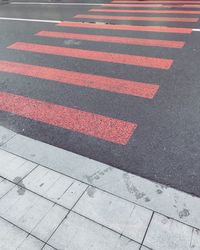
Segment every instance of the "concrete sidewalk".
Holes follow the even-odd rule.
[[[112,250],[146,250],[151,249],[155,250],[188,249],[196,250],[200,248],[200,199],[168,187],[161,185],[92,160],[14,133],[0,126],[0,239],[0,250],[8,250],[23,250],[49,250],[53,249],[62,250],[68,249],[73,250]]]

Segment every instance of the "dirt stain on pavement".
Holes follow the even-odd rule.
[[[132,193],[134,194],[136,199],[138,200],[144,198],[145,203],[146,202],[149,202],[150,200],[150,198],[146,196],[147,195],[143,192],[140,192],[138,188],[134,185],[129,175],[130,174],[124,173],[123,176],[127,189],[130,192],[128,193]]]
[[[164,192],[160,189],[158,189],[156,190],[157,194],[162,194]]]
[[[89,197],[94,198],[94,195],[96,191],[97,190],[93,187],[89,187],[86,192],[87,192],[87,194]]]
[[[18,189],[17,192],[19,195],[24,195],[25,191],[26,193],[25,184],[24,186],[23,181],[21,177],[17,177],[15,178],[14,178],[13,182],[17,184],[20,183],[20,186],[17,186]]]
[[[87,182],[92,184],[95,180],[98,180],[103,176],[110,171],[112,171],[112,167],[109,167],[103,170],[100,170],[89,176],[90,175],[86,175],[85,177],[87,181]]]
[[[183,210],[179,212],[179,216],[180,218],[187,217],[191,214],[190,213],[188,209],[183,209]]]

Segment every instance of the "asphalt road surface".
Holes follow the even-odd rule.
[[[34,0],[24,2],[16,1],[6,5],[0,5],[0,124],[19,133],[111,165],[135,174],[173,187],[200,196],[200,34],[198,30],[200,26],[200,1],[185,0],[167,1],[128,1],[122,5],[122,1],[111,1],[90,0],[81,4],[77,1],[46,1],[46,5]]]

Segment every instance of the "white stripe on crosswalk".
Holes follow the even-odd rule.
[[[1,20],[10,21],[19,21],[32,22],[36,22],[51,23],[59,23],[62,21],[56,20],[48,20],[36,19],[32,19],[18,18],[4,17],[0,17],[0,22]]]

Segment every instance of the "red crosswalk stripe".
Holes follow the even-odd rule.
[[[47,54],[63,56],[72,57],[83,59],[94,60],[108,62],[139,66],[146,67],[164,69],[166,70],[170,68],[173,62],[173,60],[171,59],[167,59],[151,57],[138,56],[132,55],[115,53],[86,50],[69,48],[54,46],[40,44],[28,43],[18,42],[9,46],[8,48],[13,49],[15,49],[25,51],[35,52]]]
[[[164,4],[168,3],[170,4],[174,3],[172,4],[176,3],[185,4],[185,3],[189,4],[193,4],[200,3],[200,1],[182,1],[184,0],[180,1],[174,1],[176,0],[172,1],[167,0],[169,1],[164,1],[158,0],[160,1],[148,1],[148,4]],[[132,0],[134,1],[130,0],[113,0],[112,3],[134,3],[138,4],[136,3],[142,3],[134,0]]]
[[[171,4],[173,5],[159,4],[138,4],[132,3],[128,4],[124,3],[114,3],[116,4],[110,3],[112,4],[102,4],[102,7],[108,7],[119,8],[123,7],[138,8],[198,8],[196,9],[200,8],[200,5],[190,4],[191,5],[183,3],[178,3],[175,5]]]
[[[152,4],[114,4],[110,3],[112,4],[102,4],[103,7],[137,7],[142,8],[140,7],[144,8],[143,7],[145,8],[148,7],[152,7]],[[153,7],[162,7],[162,4],[154,4]]]
[[[112,4],[102,4],[102,7],[111,7],[116,8],[114,7],[119,8],[123,7],[138,8],[200,8],[200,5],[190,4],[191,5],[183,3],[178,5],[172,5],[156,4],[134,4],[118,3],[120,4],[116,3],[117,4],[110,3]]]
[[[158,14],[162,13],[177,14],[200,14],[200,11],[184,10],[159,10],[161,9],[157,10],[130,10],[122,9],[124,10],[120,9],[121,10],[117,9],[91,9],[88,11],[93,12],[106,12],[123,13],[160,13]]]
[[[164,8],[162,7],[166,8],[200,8],[200,5],[188,5],[182,4],[184,5],[165,5],[161,7]]]
[[[126,25],[121,25],[103,24],[84,23],[78,22],[60,22],[62,23],[58,23],[57,26],[64,27],[82,28],[97,29],[102,29],[121,30],[126,30],[144,32],[154,32],[173,33],[188,34],[192,33],[192,28],[177,28],[173,27],[155,26],[144,26]]]
[[[200,4],[200,2],[172,2],[174,3],[170,2],[163,2],[157,1],[159,2],[148,2],[150,6],[151,3],[151,5],[160,4],[162,5],[162,7],[170,4],[174,6],[176,5],[185,4]],[[117,4],[115,5],[120,4],[135,4],[139,2],[134,2],[129,0],[123,1],[124,0],[120,0],[118,1],[114,1],[110,4],[114,5]],[[145,6],[145,3],[143,3],[143,6]]]
[[[7,61],[0,61],[0,71],[9,73],[18,74],[24,76],[26,76],[55,81],[58,83],[79,86],[101,90],[107,91],[115,93],[136,96],[151,99],[155,96],[159,88],[159,85],[155,83],[146,83],[127,80],[90,74],[70,71],[63,70],[49,67],[39,66]]]
[[[133,38],[125,37],[111,36],[95,35],[85,34],[75,33],[57,32],[45,31],[41,31],[34,35],[41,36],[55,38],[72,39],[83,40],[99,42],[103,42],[116,43],[133,45],[152,46],[164,47],[173,48],[183,48],[184,44],[186,44],[182,41],[164,40],[153,39]]]
[[[98,15],[76,15],[75,18],[95,19],[102,19],[115,20],[119,20],[136,21],[156,21],[173,22],[198,22],[199,18],[179,18],[173,17],[175,18],[169,17],[155,17],[137,16],[116,16]]]
[[[147,0],[149,1],[141,0],[143,1],[139,0],[112,0],[112,2],[125,2],[127,1],[139,4],[142,4],[153,3],[151,2],[155,3],[159,2],[164,3],[188,3],[186,2],[195,3],[199,3],[200,1],[200,0]]]
[[[149,1],[141,0],[143,1],[139,0],[112,0],[112,2],[125,2],[127,1],[140,4],[153,3],[151,2],[156,3],[158,2],[163,3],[184,3],[188,2],[192,3],[196,3],[200,2],[200,0],[147,0]]]
[[[4,92],[0,92],[0,110],[3,111],[13,113],[17,115],[58,127],[70,130],[111,142],[124,145],[127,144],[130,138],[133,134],[137,126],[135,123],[128,122],[92,113],[86,112],[73,108],[66,107],[59,105],[25,97]]]

